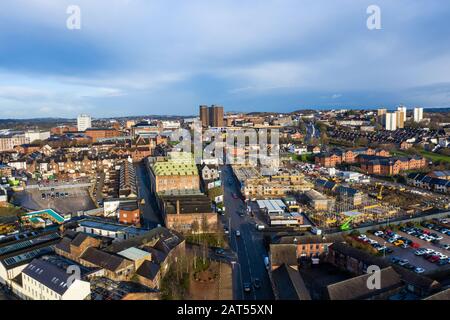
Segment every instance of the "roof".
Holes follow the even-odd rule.
[[[124,261],[129,261],[130,265],[132,262],[126,259],[98,249],[93,247],[90,247],[85,251],[81,257],[81,259],[86,261],[92,264],[114,272],[119,268]]]
[[[138,269],[136,273],[141,276],[147,278],[151,280],[155,279],[155,278],[160,270],[160,265],[152,261],[145,260],[142,264]]]
[[[270,244],[270,259],[272,266],[275,266],[285,264],[289,266],[298,266],[297,253],[297,245],[293,244]]]
[[[117,253],[117,254],[126,258],[130,260],[134,261],[142,259],[146,259],[144,258],[152,256],[151,255],[149,252],[139,249],[135,247],[131,247],[129,248],[124,250]]]
[[[59,268],[55,265],[46,261],[39,259],[34,259],[23,271],[23,273],[37,281],[62,296],[68,289],[67,281],[71,275],[64,270]]]
[[[450,288],[447,289],[442,291],[441,291],[426,298],[423,300],[450,300]]]
[[[367,286],[367,282],[372,275],[373,274],[366,274],[352,278],[336,283],[327,286],[327,292],[330,300],[357,300],[366,299],[377,294],[403,286],[402,280],[399,274],[391,267],[388,267],[380,270],[380,289],[372,289]]]
[[[298,270],[286,265],[287,264],[282,264],[280,267],[272,271],[272,277],[275,288],[277,292],[277,298],[281,300],[311,300],[311,297]]]
[[[286,206],[282,200],[278,199],[274,200],[257,200],[257,203],[260,209],[266,209],[270,212],[276,211],[277,212],[284,212],[286,207]]]

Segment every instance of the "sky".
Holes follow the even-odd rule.
[[[228,111],[263,111],[288,112],[305,108],[363,108],[394,107],[398,105],[432,107],[450,107],[450,2],[439,0],[263,0],[157,0],[0,0],[0,118],[73,117],[80,113],[88,113],[95,117],[111,117],[154,114],[163,115],[196,115],[200,104],[220,104]],[[368,5],[378,5],[381,11],[381,30],[367,29]],[[81,15],[80,29],[72,30],[67,28],[69,5],[78,5]]]

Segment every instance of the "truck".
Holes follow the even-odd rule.
[[[316,235],[320,235],[322,234],[322,230],[316,227],[312,227],[311,230],[312,233]]]

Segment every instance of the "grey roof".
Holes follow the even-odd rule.
[[[275,288],[277,292],[277,298],[281,300],[311,300],[311,297],[298,270],[286,265],[287,264],[282,264],[280,267],[272,271],[272,276]]]
[[[145,260],[142,264],[138,269],[136,273],[141,276],[147,278],[151,280],[155,279],[155,278],[160,270],[160,265],[152,261]]]
[[[124,261],[128,261],[130,265],[132,262],[126,259],[109,253],[98,249],[93,247],[89,247],[80,258],[84,260],[95,265],[114,272],[117,270]]]
[[[55,265],[46,261],[39,259],[34,259],[23,271],[23,273],[41,283],[53,291],[58,293],[58,294],[62,295],[66,292],[68,288],[67,281],[70,276],[71,275],[64,270],[59,268]]]
[[[402,280],[399,274],[391,267],[381,269],[380,280],[380,289],[372,289],[367,286],[367,281],[371,274],[366,274],[352,278],[336,283],[327,286],[327,292],[330,300],[358,300],[370,298],[372,296],[403,286]]]

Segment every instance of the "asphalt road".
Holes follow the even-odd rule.
[[[222,175],[222,180],[224,184],[224,200],[226,211],[225,216],[222,216],[222,221],[225,226],[230,226],[229,241],[230,247],[237,255],[238,262],[232,264],[233,270],[233,282],[234,298],[238,300],[269,300],[274,299],[273,293],[267,271],[264,264],[264,257],[268,255],[263,244],[263,237],[262,233],[256,230],[251,217],[247,213],[243,217],[239,216],[239,210],[243,210],[247,207],[241,198],[235,199],[232,194],[239,194],[239,189],[237,181],[233,177],[231,167],[227,166],[221,167]],[[243,293],[243,283],[252,283],[255,278],[261,280],[261,288],[257,289],[253,288],[250,293]],[[236,237],[236,230],[239,230],[241,235]],[[232,178],[233,184],[229,183]]]
[[[157,207],[156,202],[155,196],[150,192],[150,180],[146,169],[144,163],[140,163],[135,165],[136,172],[136,176],[138,187],[139,198],[144,199],[145,203],[143,206],[143,214],[142,212],[143,220],[143,227],[153,228],[158,225],[165,226],[162,216]]]

